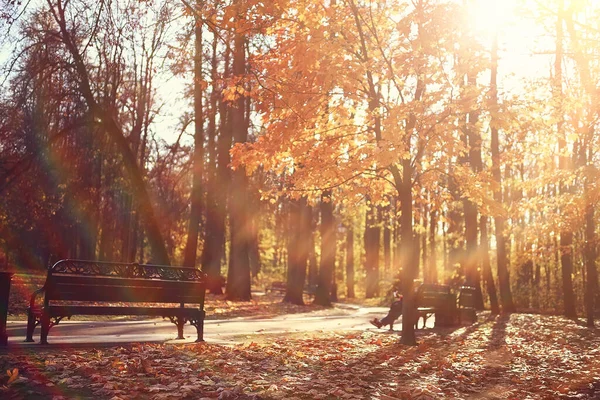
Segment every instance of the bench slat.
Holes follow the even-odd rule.
[[[191,285],[168,289],[147,287],[140,286],[136,287],[132,286],[127,287],[121,286],[104,285],[100,286],[84,286],[72,284],[63,284],[52,286],[47,289],[47,295],[46,299],[49,301],[57,300],[72,301],[91,301],[108,302],[112,301],[139,302],[176,303],[202,302],[203,296],[201,292],[204,288]]]
[[[73,284],[83,286],[100,286],[104,285],[121,286],[153,287],[158,288],[177,288],[188,285],[200,286],[204,286],[204,283],[199,281],[179,281],[152,279],[127,278],[121,277],[103,277],[93,276],[71,275],[52,275],[49,280],[48,285],[67,284]]]
[[[145,315],[161,317],[164,316],[192,316],[197,314],[202,311],[198,308],[191,308],[155,307],[112,307],[90,306],[72,306],[68,305],[64,306],[61,305],[57,306],[51,306],[47,307],[47,310],[51,316],[88,315]]]

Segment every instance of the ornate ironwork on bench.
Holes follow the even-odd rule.
[[[206,285],[206,274],[198,269],[192,268],[130,263],[119,263],[68,259],[59,261],[49,268],[44,286],[32,294],[28,311],[27,342],[33,342],[33,334],[36,326],[41,324],[41,344],[47,344],[48,331],[65,317],[69,318],[74,315],[144,315],[168,318],[177,326],[178,339],[183,339],[183,327],[187,321],[197,329],[197,341],[203,341],[204,304]],[[175,304],[179,303],[179,307],[171,307],[156,305],[130,305],[120,306],[105,304],[114,302],[123,303],[148,303]],[[38,301],[43,296],[43,303]]]

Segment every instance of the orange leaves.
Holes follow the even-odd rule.
[[[104,349],[101,355],[94,349],[53,349],[48,365],[54,369],[44,369],[43,355],[8,354],[0,360],[2,367],[10,370],[0,386],[0,396],[8,398],[7,390],[33,390],[40,386],[78,393],[85,390],[87,396],[128,399],[139,398],[194,398],[201,397],[286,399],[290,398],[383,399],[506,398],[514,399],[571,397],[576,398],[597,398],[600,394],[600,336],[595,332],[562,317],[519,314],[493,317],[484,313],[478,322],[468,328],[453,331],[428,329],[419,333],[419,347],[399,346],[399,335],[376,332],[326,332],[308,338],[305,333],[293,338],[280,335],[257,336],[238,346],[223,346],[209,343],[182,345],[147,344]]]
[[[9,378],[7,382],[7,385],[9,385],[16,381],[19,376],[19,370],[16,368],[15,368],[11,371],[12,370],[7,370],[7,374]]]

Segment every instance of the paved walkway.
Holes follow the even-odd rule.
[[[257,340],[261,335],[284,334],[295,334],[330,331],[377,330],[369,322],[371,318],[384,316],[387,312],[388,307],[364,307],[344,305],[338,305],[332,310],[295,314],[288,314],[266,319],[250,317],[243,317],[224,320],[205,320],[205,340],[210,343],[234,344]],[[50,346],[84,344],[103,345],[137,342],[158,342],[181,343],[193,342],[197,338],[194,326],[186,325],[184,332],[185,340],[176,340],[176,326],[167,320],[157,319],[132,321],[62,321],[51,329],[49,337]],[[34,337],[37,343],[25,343],[26,321],[9,321],[7,331],[9,338],[9,347],[20,347],[39,346],[39,326],[36,330]],[[396,332],[401,330],[401,324],[399,320],[395,327]],[[385,328],[377,331],[385,332]]]

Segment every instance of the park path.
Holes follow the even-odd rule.
[[[303,313],[282,315],[271,318],[241,317],[223,320],[205,320],[205,340],[209,343],[229,344],[242,343],[260,340],[261,336],[276,335],[297,335],[323,332],[372,330],[386,332],[385,328],[378,330],[369,323],[370,318],[385,316],[388,309],[384,307],[366,307],[343,304],[338,304],[332,309]],[[95,345],[140,342],[154,342],[185,343],[194,341],[196,336],[195,327],[186,325],[184,332],[185,340],[176,340],[176,326],[167,320],[159,319],[148,319],[131,321],[62,321],[51,330],[49,337],[50,346],[62,345],[91,344]],[[9,321],[7,329],[9,337],[9,347],[20,347],[39,346],[39,343],[25,343],[26,321]],[[401,320],[394,327],[396,331],[401,330]],[[39,326],[34,337],[39,342]]]

